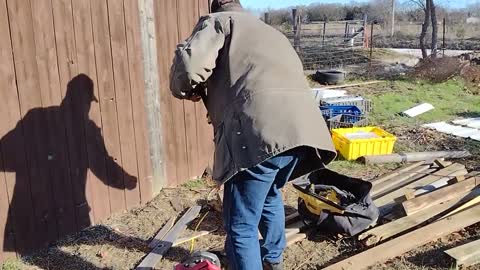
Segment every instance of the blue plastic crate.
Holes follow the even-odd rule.
[[[362,115],[362,111],[356,106],[340,105],[330,105],[328,106],[320,106],[320,110],[321,110],[324,117],[328,119],[339,115],[349,115],[358,116]]]

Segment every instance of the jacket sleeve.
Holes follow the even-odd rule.
[[[226,36],[224,27],[219,19],[210,16],[206,16],[201,18],[190,37],[184,42],[178,45],[175,53],[175,57],[171,68],[170,79],[170,88],[174,96],[180,99],[188,98],[195,87],[200,84],[206,82],[211,75],[216,65],[216,61],[220,50],[224,45]]]

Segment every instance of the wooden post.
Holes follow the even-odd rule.
[[[300,53],[300,37],[301,23],[300,16],[299,16],[296,8],[295,8],[293,9],[292,10],[293,23],[294,39],[294,47],[298,54],[299,51]]]
[[[443,57],[445,57],[446,43],[446,18],[444,18],[443,21],[443,46],[442,44],[443,50]]]
[[[326,31],[327,22],[325,19],[323,27],[322,43],[323,47],[325,45],[325,41]]]
[[[160,106],[158,65],[154,10],[154,0],[138,0],[141,33],[144,70],[146,110],[148,121],[148,134],[150,149],[150,154],[153,170],[153,181],[152,186],[154,194],[159,192],[162,188],[166,186],[167,181],[165,173],[165,164],[163,152],[164,152],[161,121],[160,113],[161,113]]]
[[[270,24],[269,16],[269,12],[265,12],[264,17],[264,21],[266,24]]]
[[[348,29],[349,25],[348,20],[345,24],[345,31],[344,38],[347,39],[348,35]]]

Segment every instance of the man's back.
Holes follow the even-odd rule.
[[[246,80],[241,86],[250,91],[258,91],[274,89],[305,90],[309,89],[304,75],[301,61],[291,45],[288,39],[281,33],[252,15],[245,12],[220,12],[210,16],[217,18],[224,23],[226,28],[229,33],[224,50],[220,55],[221,59],[218,65],[220,67],[228,65],[228,69],[217,69],[214,73],[223,73],[230,72],[231,86],[235,88],[235,84],[242,80]],[[221,62],[226,60],[230,62]]]

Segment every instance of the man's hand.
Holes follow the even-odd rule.
[[[192,94],[188,99],[189,100],[196,103],[197,102],[201,101],[202,100],[201,96],[196,94]]]

